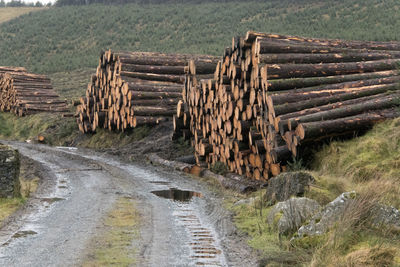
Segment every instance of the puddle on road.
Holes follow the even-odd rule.
[[[25,237],[32,235],[36,235],[37,233],[37,232],[30,230],[22,230],[15,233],[11,237],[8,241],[0,245],[3,247],[5,247],[9,245],[13,240]]]
[[[150,181],[150,183],[158,185],[167,185],[171,183],[167,181],[166,181]]]
[[[54,197],[50,198],[41,198],[40,200],[49,204],[53,204],[52,203],[60,201],[65,200],[64,198]]]
[[[162,190],[152,191],[151,193],[163,198],[170,199],[176,201],[184,202],[188,202],[194,197],[202,197],[202,194],[197,192],[191,191],[182,190],[175,188],[171,188],[168,190]]]
[[[11,237],[15,239],[28,236],[30,235],[34,235],[38,233],[37,232],[30,230],[26,230],[22,231],[19,231],[15,233],[15,234]]]

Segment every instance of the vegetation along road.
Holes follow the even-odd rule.
[[[74,265],[93,266],[113,264],[135,264],[139,266],[196,266],[200,265],[215,266],[256,266],[245,245],[235,239],[234,228],[229,221],[229,213],[222,208],[220,199],[195,180],[189,178],[181,179],[182,174],[155,168],[123,163],[118,159],[75,148],[51,147],[13,142],[8,142],[24,155],[38,162],[46,175],[39,189],[26,205],[28,208],[17,213],[0,233],[0,266],[59,266]],[[96,250],[90,250],[94,241]],[[114,251],[109,251],[108,247],[113,247]]]

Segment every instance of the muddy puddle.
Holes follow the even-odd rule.
[[[163,198],[170,199],[176,201],[184,202],[188,202],[194,197],[202,197],[202,194],[197,192],[191,191],[182,190],[175,188],[171,188],[167,190],[160,190],[152,191],[151,193]]]

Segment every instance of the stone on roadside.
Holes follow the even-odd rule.
[[[356,193],[353,191],[351,192],[347,192],[343,193],[338,197],[334,200],[326,205],[323,209],[312,217],[308,224],[301,226],[298,232],[298,236],[300,237],[316,235],[319,235],[324,233],[339,220],[346,210],[346,209],[356,197]]]
[[[301,226],[304,222],[320,210],[321,206],[314,200],[302,197],[303,198],[292,198],[283,202],[277,203],[270,211],[267,217],[267,222],[277,228],[280,235],[289,235],[297,231]]]
[[[284,201],[288,199],[293,196],[299,197],[303,197],[305,192],[309,189],[309,185],[316,180],[309,174],[305,172],[299,172],[289,172],[283,173],[269,180],[268,183],[266,195],[267,200],[272,204],[276,202]]]
[[[20,183],[19,179],[20,165],[19,155],[18,151],[11,148],[7,146],[0,144],[0,198],[8,198],[15,197],[20,195]]]

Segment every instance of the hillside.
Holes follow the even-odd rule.
[[[25,14],[37,11],[42,10],[45,8],[31,7],[8,7],[6,8],[0,8],[0,24],[11,20]]]
[[[395,0],[382,1],[376,0],[359,0],[329,1],[303,0],[299,1],[287,0],[280,1],[273,0],[266,2],[255,1],[219,3],[156,4],[146,5],[132,4],[121,6],[107,6],[99,5],[59,7],[28,14],[0,25],[0,50],[2,55],[0,65],[18,65],[27,67],[32,71],[44,73],[58,72],[96,66],[98,53],[103,49],[132,50],[172,52],[221,54],[223,47],[230,45],[232,36],[244,33],[249,30],[318,37],[370,40],[400,40],[398,32],[400,25],[400,3]]]

